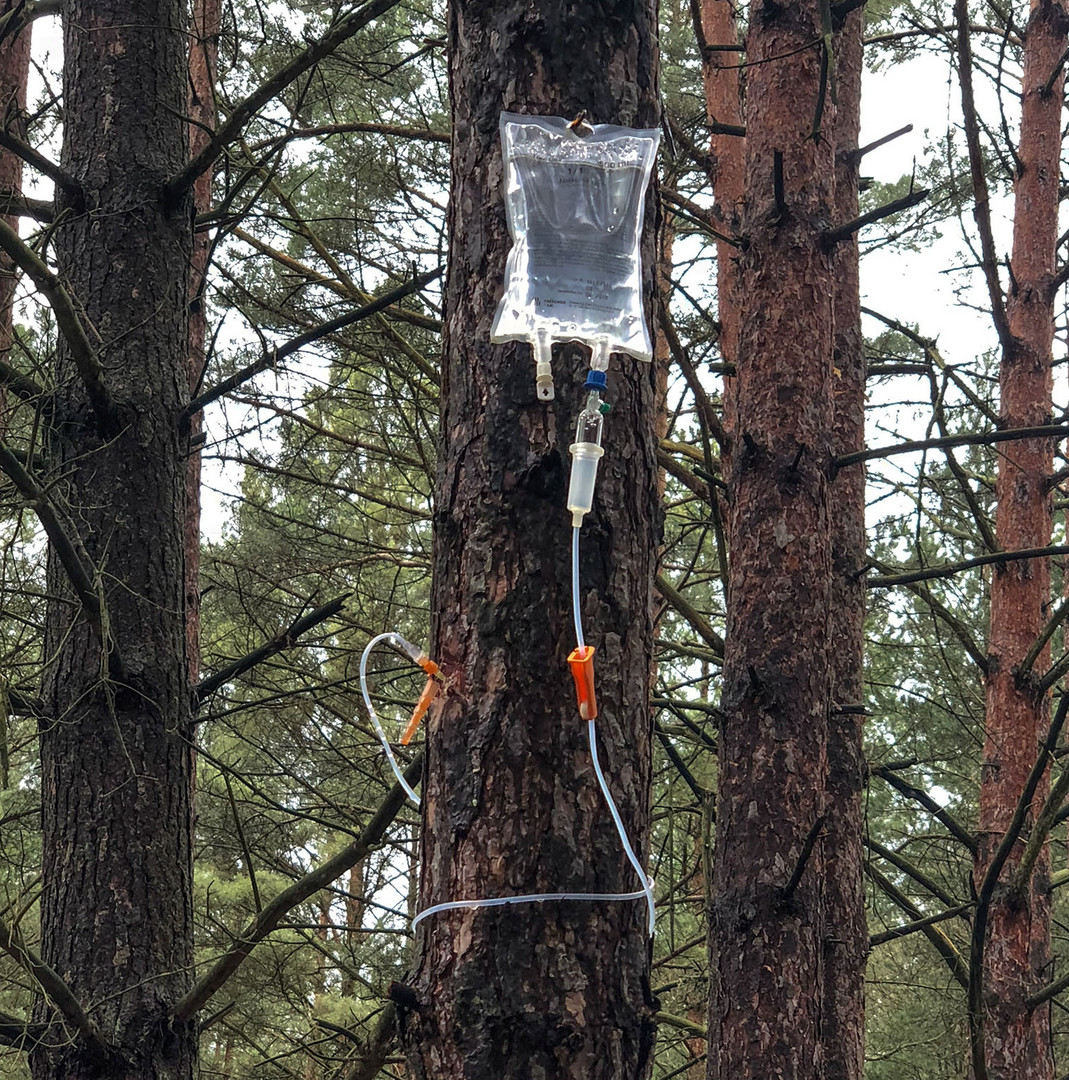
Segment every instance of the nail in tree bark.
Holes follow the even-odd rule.
[[[828,646],[831,538],[828,510],[834,291],[830,256],[820,241],[834,206],[834,156],[828,140],[811,134],[821,87],[820,22],[816,2],[752,6],[747,40],[746,160],[742,234],[736,422],[730,484],[733,499],[732,552],[725,656],[713,888],[709,1075],[714,1080],[821,1077],[824,922],[822,830],[830,689]]]
[[[503,204],[498,122],[501,109],[571,116],[585,109],[590,120],[642,127],[658,125],[656,4],[621,0],[530,5],[523,0],[455,1],[448,10],[453,129],[449,272],[445,298],[441,465],[436,489],[433,652],[455,683],[429,714],[420,906],[453,899],[546,891],[625,891],[638,887],[598,791],[565,660],[573,644],[570,614],[570,520],[564,508],[568,459],[589,354],[573,346],[556,350],[557,400],[548,408],[535,400],[529,347],[490,345],[489,335],[509,246]],[[632,903],[551,903],[434,915],[420,930],[411,1009],[403,1009],[399,1022],[412,1076],[429,1079],[548,1077],[617,1080],[648,1075],[653,1035],[645,907]],[[609,373],[609,413],[594,509],[583,526],[581,571],[587,642],[597,647],[600,745],[610,784],[631,835],[643,852],[647,840],[651,726],[647,692],[653,643],[650,594],[659,534],[654,430],[655,384],[652,366],[616,357]],[[643,246],[645,285],[652,292],[655,264],[652,194]]]
[[[1000,423],[1009,428],[1049,423],[1052,404],[1053,279],[1058,230],[1060,131],[1064,73],[1047,86],[1066,48],[1069,17],[1062,3],[1033,3],[1025,40],[1019,171],[1016,178],[1012,264],[1014,286],[1006,304],[1011,339],[1003,350],[1000,372]],[[1023,683],[1014,673],[1046,621],[1050,596],[1049,559],[1029,559],[1000,564],[992,574],[984,758],[981,780],[979,846],[975,872],[980,882],[1007,827],[1049,721],[1049,696],[1037,689],[1038,676],[1050,665],[1048,647]],[[984,964],[984,1051],[988,1076],[995,1080],[1049,1080],[1053,1075],[1048,1005],[1029,1011],[1024,1001],[1048,980],[1050,955],[1049,851],[1044,850],[1029,884],[1021,897],[1011,898],[997,891],[991,908]],[[1000,448],[996,493],[996,538],[1004,551],[1049,545],[1052,525],[1048,482],[1053,466],[1053,445],[1049,439],[1011,441]],[[1012,875],[1018,855],[1011,855],[1002,880]],[[1032,803],[1038,807],[1048,788],[1044,782]]]
[[[105,647],[75,603],[57,558],[50,554],[45,654],[49,662],[43,692],[48,714],[40,729],[43,843],[42,954],[83,1003],[93,1003],[91,1018],[112,1049],[103,1056],[57,1031],[31,1057],[34,1080],[186,1080],[194,1074],[194,1025],[169,1021],[170,1006],[189,987],[192,971],[190,721],[183,610],[184,445],[177,422],[188,396],[187,317],[191,225],[190,204],[165,205],[161,187],[186,162],[187,46],[183,0],[64,0],[61,13],[64,32],[64,168],[80,184],[83,197],[57,196],[59,222],[53,234],[59,275],[77,304],[104,366],[114,414],[103,418],[91,408],[67,348],[61,345],[56,365],[55,419],[48,446],[62,498],[97,569],[112,649]]]

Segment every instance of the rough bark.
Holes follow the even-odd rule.
[[[27,24],[14,34],[0,41],[0,122],[9,131],[25,141],[26,92],[30,56],[31,24]],[[12,342],[13,320],[13,302],[18,279],[18,270],[6,253],[0,253],[0,359],[8,361]],[[0,193],[17,196],[22,193],[22,158],[9,151],[0,151]],[[6,390],[0,387],[0,433],[7,429]],[[0,0],[0,17],[19,6],[19,0]],[[4,221],[17,232],[19,218],[5,215]]]
[[[564,507],[570,445],[588,356],[576,346],[556,351],[557,399],[550,408],[535,402],[529,347],[490,345],[489,334],[509,245],[504,217],[498,119],[501,109],[572,116],[585,109],[590,120],[644,127],[658,124],[655,3],[633,0],[453,2],[448,10],[454,135],[442,395],[442,442],[435,510],[434,652],[454,685],[429,714],[420,907],[446,900],[540,891],[626,891],[637,887],[598,791],[565,660],[571,647],[569,563],[570,521]],[[642,1078],[649,1072],[653,1034],[645,905],[632,903],[553,903],[450,913],[421,924],[413,985],[416,1008],[401,1010],[399,1024],[413,1075],[420,1078]],[[652,648],[651,585],[659,536],[654,428],[655,382],[652,366],[616,357],[609,374],[611,402],[594,506],[582,529],[583,606],[588,643],[597,647],[600,746],[613,794],[640,853],[647,841],[651,737],[648,685]],[[646,285],[652,293],[655,268],[651,198],[644,247]]]
[[[709,1074],[712,1080],[742,1080],[749,1077],[809,1078],[822,1075],[821,1031],[824,928],[821,848],[830,688],[827,643],[830,584],[830,531],[827,488],[830,451],[833,328],[831,259],[820,241],[832,210],[834,161],[828,138],[814,138],[811,131],[821,84],[818,7],[815,1],[771,6],[758,2],[751,7],[747,51],[745,202],[741,222],[746,245],[740,256],[740,302],[735,447],[730,481],[733,515],[713,880]]]
[[[190,157],[194,156],[206,146],[216,125],[215,86],[221,18],[221,0],[195,0],[192,12],[189,57],[189,129]],[[200,600],[199,577],[201,452],[192,448],[188,458],[186,478],[185,563],[185,601],[187,650],[190,685],[197,685],[200,668]],[[206,361],[207,319],[205,296],[211,240],[208,230],[199,230],[194,235],[190,273],[189,330],[189,380],[191,397],[196,396],[202,382]],[[211,207],[214,169],[210,167],[193,183],[194,214],[205,214]],[[198,411],[189,418],[189,437],[191,446],[197,446],[203,427],[203,413]]]
[[[1058,227],[1058,194],[1063,74],[1044,90],[1066,47],[1069,18],[1062,3],[1033,3],[1025,43],[1019,173],[1016,179],[1012,267],[1015,285],[1006,304],[1011,340],[1002,357],[1000,373],[1000,425],[1010,427],[1050,423],[1052,390],[1053,282]],[[980,882],[1009,822],[1049,722],[1049,697],[1036,689],[1038,678],[1049,664],[1049,648],[1032,668],[1037,674],[1022,683],[1014,672],[1044,625],[1050,596],[1049,559],[1031,559],[999,564],[992,576],[986,695],[986,725],[976,875]],[[997,891],[990,914],[983,971],[985,995],[985,1051],[988,1076],[995,1080],[1049,1080],[1053,1075],[1048,1007],[1028,1011],[1024,1001],[1045,982],[1050,958],[1049,852],[1044,851],[1024,895],[1013,900]],[[1001,450],[996,485],[996,539],[1004,551],[1043,546],[1050,542],[1052,523],[1048,482],[1053,466],[1053,444],[1048,438],[1007,442]],[[1015,853],[1008,861],[1003,880],[1011,875],[1018,859]],[[1046,795],[1042,784],[1032,805]]]
[[[55,248],[59,274],[79,309],[103,364],[115,413],[106,419],[93,411],[66,347],[57,358],[55,416],[49,448],[61,493],[97,571],[112,649],[105,648],[78,607],[62,600],[71,592],[58,561],[50,555],[46,645],[45,698],[48,716],[40,725],[43,843],[42,954],[84,1004],[112,1052],[102,1057],[57,1033],[32,1055],[34,1080],[186,1080],[194,1073],[194,1025],[169,1020],[170,1007],[189,986],[192,967],[190,724],[183,610],[184,445],[177,421],[188,398],[187,317],[191,224],[189,203],[167,207],[161,196],[164,181],[186,162],[187,54],[182,0],[64,0],[64,168],[80,183],[84,198],[58,197]]]
[[[863,670],[865,587],[863,575],[866,552],[864,465],[857,465],[839,472],[828,490],[832,511],[832,597],[829,629],[832,699],[828,739],[828,769],[824,851],[826,855],[825,897],[826,917],[823,1028],[825,1080],[860,1080],[864,1062],[864,977],[869,946],[863,882],[863,788],[865,767],[862,739],[865,693]],[[860,321],[858,240],[856,234],[838,244],[833,254],[835,343],[833,358],[833,453],[839,455],[864,449],[866,369]],[[834,40],[838,102],[831,136],[835,150],[835,225],[854,220],[859,214],[857,149],[860,127],[862,56],[862,15],[860,10],[849,13]]]

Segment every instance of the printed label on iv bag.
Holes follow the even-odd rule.
[[[535,340],[541,332],[556,340],[608,341],[609,349],[649,360],[651,345],[642,307],[640,245],[645,194],[660,132],[599,125],[586,138],[572,134],[565,119],[502,114],[501,125],[506,175],[506,204],[513,243],[506,265],[506,287],[495,318],[491,341]]]

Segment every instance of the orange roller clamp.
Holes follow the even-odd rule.
[[[577,648],[570,653],[568,658],[576,688],[577,699],[580,715],[586,721],[597,717],[597,707],[594,680],[593,658],[595,651],[594,647],[587,646],[581,656],[581,651]]]

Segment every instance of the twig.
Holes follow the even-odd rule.
[[[103,370],[66,290],[40,257],[30,249],[6,222],[0,217],[0,246],[12,260],[33,282],[49,303],[55,315],[58,326],[66,341],[79,376],[85,386],[91,407],[104,432],[111,432],[115,424],[115,409],[109,392],[103,380]]]
[[[30,504],[45,531],[60,562],[63,566],[93,630],[103,646],[111,650],[113,643],[106,637],[103,627],[104,603],[99,587],[96,569],[75,533],[69,532],[43,486],[23,465],[8,445],[0,439],[0,468]]]
[[[400,0],[372,0],[335,23],[319,41],[310,45],[272,76],[232,110],[228,118],[204,147],[184,168],[164,184],[164,197],[170,202],[177,201],[228,146],[239,138],[244,127],[259,111],[305,72],[335,51],[341,45],[378,17],[395,6]]]
[[[885,766],[873,766],[870,774],[879,776],[902,794],[918,802],[943,824],[974,856],[978,851],[977,839],[965,829],[946,809],[942,807],[928,794],[897,775],[895,771]]]
[[[29,973],[65,1020],[81,1039],[93,1057],[103,1062],[112,1056],[112,1052],[85,1011],[64,980],[32,950],[25,945],[19,933],[0,920],[0,948]]]
[[[971,183],[973,188],[974,216],[981,240],[982,268],[988,289],[992,318],[1004,355],[1013,355],[1013,339],[1008,320],[1004,296],[998,276],[998,262],[993,236],[990,213],[990,202],[974,98],[972,75],[973,62],[968,11],[968,0],[955,0],[954,9],[957,28],[957,48],[964,127],[969,155]],[[976,1080],[987,1080],[982,1075]]]
[[[655,576],[655,587],[668,604],[687,621],[692,628],[718,656],[722,661],[724,650],[724,640],[713,628],[706,618],[667,581],[660,573]]]
[[[319,325],[267,352],[259,359],[192,400],[183,411],[183,419],[188,419],[206,406],[235,389],[257,374],[268,369],[305,346],[350,325],[383,311],[407,296],[419,291],[442,275],[443,268],[439,267],[387,293],[356,310]]]
[[[779,895],[778,903],[781,908],[789,906],[799,886],[806,867],[826,819],[826,815],[822,814],[812,824],[803,842],[802,848],[791,876]]]
[[[224,685],[265,660],[293,646],[303,634],[338,613],[352,593],[346,593],[296,620],[286,629],[256,649],[231,663],[199,683],[193,693],[193,706],[195,711],[207,697]]]
[[[922,440],[910,440],[884,447],[859,451],[837,457],[832,461],[835,471],[867,461],[936,448],[963,446],[986,445],[1031,438],[1069,437],[1069,425],[1058,424],[998,430],[991,432],[965,433]]]
[[[257,944],[273,930],[288,911],[330,883],[366,856],[380,841],[408,797],[399,784],[395,784],[365,829],[362,835],[316,869],[301,877],[272,900],[246,927],[230,947],[208,972],[177,1004],[172,1018],[179,1022],[191,1019],[226,982],[250,954]],[[420,752],[403,773],[409,784],[417,784],[422,776],[423,756]]]
[[[956,563],[945,564],[935,567],[868,579],[866,583],[868,588],[883,588],[952,576],[962,571],[986,565],[1001,564],[1019,560],[1061,555],[1069,555],[1069,546],[1062,545],[1006,552],[999,552],[976,557]]]
[[[864,227],[877,221],[917,205],[925,199],[930,193],[928,189],[919,189],[870,211],[849,222],[823,232],[822,242],[826,249],[830,249]]]
[[[857,163],[867,154],[906,134],[912,132],[914,124],[910,123],[864,146],[849,152],[848,156],[852,162]]]
[[[966,913],[973,908],[975,902],[969,902],[928,917],[917,919],[908,923],[871,935],[869,939],[869,948],[874,948],[879,945],[923,930],[928,927]]]

